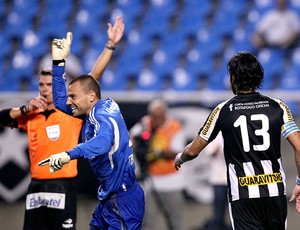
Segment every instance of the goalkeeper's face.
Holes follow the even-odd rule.
[[[91,98],[91,93],[86,93],[82,88],[79,82],[73,82],[75,83],[69,85],[68,92],[68,99],[66,103],[71,108],[73,116],[77,117],[83,115],[88,115],[89,112],[95,103],[95,99]]]

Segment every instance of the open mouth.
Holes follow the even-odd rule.
[[[77,110],[77,107],[71,107],[72,113],[75,114]]]

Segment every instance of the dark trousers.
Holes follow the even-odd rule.
[[[213,229],[218,230],[223,230],[226,222],[225,221],[225,217],[227,209],[227,185],[214,185],[213,188],[214,195],[213,208],[213,217],[214,215],[213,224]]]

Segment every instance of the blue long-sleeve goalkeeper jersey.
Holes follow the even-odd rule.
[[[121,114],[119,107],[115,101],[108,97],[107,99],[98,101],[91,110],[88,115],[84,117],[84,123],[82,131],[82,142],[72,149],[67,151],[72,159],[79,158],[84,158],[88,159],[91,167],[98,179],[100,183],[98,191],[98,200],[104,200],[121,191],[123,191],[129,188],[136,182],[135,175],[135,168],[133,156],[132,145],[128,131],[124,120]],[[53,95],[55,107],[60,110],[70,115],[72,114],[70,107],[66,105],[67,95],[65,84],[63,77],[64,71],[64,67],[53,65]]]

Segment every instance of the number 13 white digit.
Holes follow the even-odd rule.
[[[256,114],[250,116],[251,121],[261,121],[262,123],[262,128],[260,129],[256,129],[253,133],[257,136],[262,136],[263,140],[263,143],[259,145],[253,145],[253,149],[257,151],[263,151],[267,150],[270,146],[270,136],[268,132],[269,130],[269,120],[267,116],[263,114]],[[250,150],[250,146],[249,135],[247,125],[247,119],[245,115],[241,115],[234,123],[234,127],[240,127],[241,133],[242,138],[243,148],[245,152],[249,152]]]

